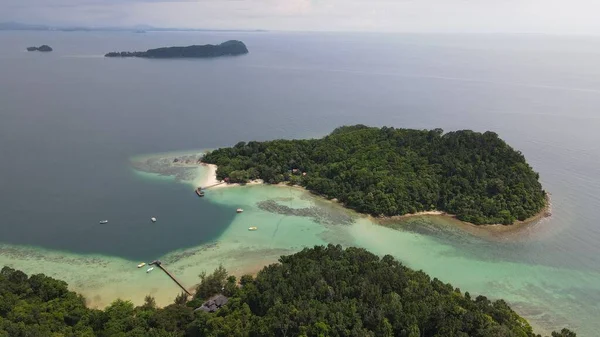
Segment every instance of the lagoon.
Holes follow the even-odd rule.
[[[600,205],[600,143],[598,109],[600,105],[600,44],[597,38],[534,36],[464,36],[286,33],[205,33],[0,32],[0,119],[0,188],[0,265],[10,265],[30,273],[41,272],[66,280],[94,306],[104,306],[117,296],[141,303],[145,294],[154,294],[159,304],[169,303],[179,291],[162,273],[149,273],[134,267],[140,262],[160,258],[185,284],[192,286],[201,270],[211,271],[221,262],[234,274],[253,272],[279,257],[316,244],[334,243],[361,246],[380,254],[392,254],[412,268],[421,269],[470,293],[505,299],[542,332],[568,325],[582,336],[593,336],[600,328],[596,319],[600,313],[600,231],[595,211]],[[213,190],[202,201],[193,193],[194,181],[203,170],[185,173],[139,171],[132,163],[141,158],[163,158],[220,146],[230,146],[241,140],[320,137],[339,125],[359,123],[399,127],[492,130],[525,155],[552,196],[552,217],[511,235],[484,239],[467,233],[438,218],[418,217],[393,229],[375,225],[367,219],[296,189],[266,186]],[[154,46],[217,43],[231,39],[242,39],[253,52],[240,58],[211,60],[104,59],[105,50],[148,49]],[[292,216],[259,208],[264,200],[292,208],[312,209],[308,216]],[[44,43],[54,46],[52,54],[26,53],[23,47]],[[254,233],[247,230],[252,224],[260,228]],[[240,216],[234,212],[239,206],[245,210]],[[104,218],[111,220],[104,226],[97,223]]]

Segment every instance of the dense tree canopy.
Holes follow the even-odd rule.
[[[264,142],[241,142],[233,147],[215,150],[205,156],[204,161],[218,165],[217,175],[221,179],[229,178],[230,182],[243,182],[253,179],[262,179],[268,183],[287,182],[303,186],[309,190],[329,198],[335,198],[357,211],[374,215],[392,216],[431,210],[439,210],[454,214],[461,220],[478,224],[510,224],[518,220],[524,220],[541,211],[545,205],[545,194],[539,181],[539,175],[527,164],[523,155],[509,146],[493,132],[479,133],[467,130],[445,133],[440,129],[428,131],[390,128],[374,128],[358,125],[339,128],[323,139],[297,140],[279,140]]]
[[[244,276],[239,283],[220,266],[212,275],[203,275],[195,296],[190,302],[185,294],[178,296],[173,304],[161,309],[156,307],[153,297],[148,296],[144,304],[135,308],[132,302],[117,300],[102,311],[86,308],[85,301],[81,296],[67,290],[67,283],[41,275],[28,276],[20,271],[5,267],[0,273],[0,336],[20,337],[31,336],[117,336],[264,337],[308,336],[321,337],[361,336],[386,337],[396,336],[405,337],[536,337],[527,321],[520,317],[502,300],[491,301],[481,295],[476,298],[436,279],[432,279],[423,272],[411,270],[389,256],[380,258],[362,249],[355,248],[343,249],[339,246],[308,248],[294,255],[281,257],[280,263],[266,267],[255,276]],[[227,304],[213,314],[195,309],[205,300],[216,293],[222,293],[229,297]],[[574,332],[564,329],[551,336],[575,337]]]

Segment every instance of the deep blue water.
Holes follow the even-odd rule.
[[[0,32],[0,206],[0,241],[5,243],[25,244],[77,252],[120,256],[134,259],[155,257],[172,250],[193,246],[214,239],[229,224],[232,212],[194,198],[189,186],[144,179],[132,173],[128,161],[133,155],[233,145],[238,141],[321,136],[340,125],[361,123],[396,127],[492,130],[524,154],[540,175],[545,188],[552,193],[554,217],[545,223],[544,235],[532,242],[514,244],[497,258],[589,270],[600,269],[600,229],[595,214],[600,205],[600,115],[600,38],[479,35],[426,35],[278,33],[126,33]],[[162,46],[217,43],[230,39],[244,40],[251,52],[247,56],[206,60],[105,59],[100,55],[113,50],[142,50]],[[24,52],[26,46],[49,43],[55,51],[48,54]],[[168,226],[150,227],[147,220],[154,215],[167,220]],[[107,227],[99,227],[97,221],[106,218],[111,220]]]

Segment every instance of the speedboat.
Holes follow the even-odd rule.
[[[243,209],[239,208],[235,211],[238,213],[242,213],[243,211]]]
[[[255,226],[251,226],[253,227],[249,227],[248,230],[251,231],[256,231],[258,228]]]
[[[149,267],[151,268],[148,268],[146,272],[149,273],[155,268],[153,267]]]
[[[154,217],[152,217],[151,220],[152,222],[156,222],[158,220]]]
[[[102,220],[98,222],[101,224],[107,224],[108,222],[108,220]]]
[[[144,267],[146,264],[147,263],[143,262],[139,264],[138,263],[137,267],[140,268]]]

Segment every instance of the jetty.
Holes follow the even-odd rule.
[[[204,189],[205,190],[227,183],[226,181],[222,181],[208,186],[202,187],[197,187],[195,191],[198,196],[200,197],[204,197],[205,195]]]
[[[187,294],[190,296],[192,296],[192,295],[175,277],[175,276],[170,273],[162,264],[160,260],[156,260],[152,262],[147,265],[154,265],[161,269],[164,272]]]
[[[224,181],[221,181],[223,182],[219,182],[205,187],[199,187],[199,189],[205,190],[211,188],[221,185],[228,183]]]

